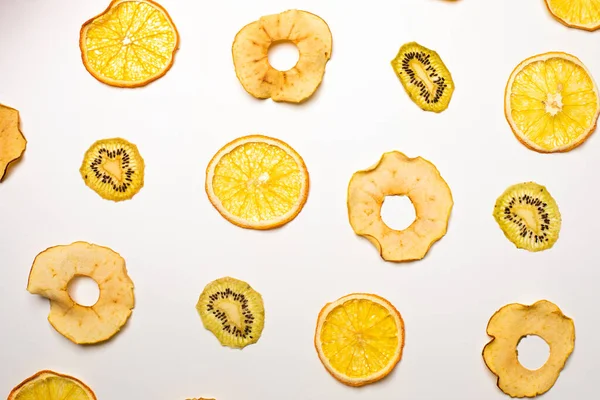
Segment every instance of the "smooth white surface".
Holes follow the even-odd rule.
[[[39,370],[48,368],[77,376],[91,386],[100,399],[181,399],[204,396],[222,400],[335,399],[488,400],[509,398],[498,390],[481,357],[488,319],[499,307],[512,302],[530,303],[544,298],[554,302],[576,322],[576,349],[554,387],[544,396],[544,400],[595,399],[600,321],[598,310],[597,207],[600,144],[597,132],[580,148],[567,154],[541,155],[524,148],[513,136],[503,114],[503,89],[511,70],[525,57],[557,49],[577,55],[600,80],[599,34],[569,29],[552,19],[541,0],[459,0],[411,0],[359,3],[332,1],[220,1],[162,0],[179,29],[182,46],[168,75],[143,89],[118,89],[98,83],[82,66],[78,45],[80,24],[105,9],[108,1],[46,0],[2,1],[0,7],[0,102],[21,110],[23,131],[30,142],[24,159],[0,186],[0,398],[19,382]],[[376,162],[383,152],[395,149],[432,160],[451,187],[455,202],[448,232],[421,262],[401,265],[382,262],[372,244],[354,234],[347,220],[346,191],[351,174]],[[53,330],[47,321],[48,301],[25,291],[29,269],[35,256],[47,247],[79,240],[108,246],[123,255],[136,288],[136,307],[126,328],[109,343],[92,347],[76,346]],[[204,170],[212,155],[229,140],[255,132],[284,139],[304,157],[311,174],[311,193],[303,212],[293,221],[277,231],[261,232],[240,229],[226,222],[211,206],[204,191]],[[256,100],[247,94],[236,79],[231,60],[231,43],[238,30],[254,19],[291,8],[305,9],[325,18],[333,33],[334,48],[322,85],[312,100],[301,106]],[[321,365],[312,344],[316,317],[323,304],[355,291],[374,292],[389,299],[401,312],[407,328],[404,356],[392,374],[382,382],[356,390],[336,382]],[[259,342],[240,351],[223,347],[202,325],[194,306],[206,283],[227,274],[247,281],[265,296],[266,326]],[[517,250],[503,235],[492,217],[493,203],[508,185],[529,180],[545,184],[558,203],[564,220],[560,238],[552,250],[536,254]],[[146,186],[133,200],[117,204],[103,200],[83,184],[78,171],[85,149],[98,138],[121,136],[137,144],[146,162]],[[423,112],[405,94],[389,63],[401,45],[412,39],[439,52],[457,84],[450,107],[440,115]]]

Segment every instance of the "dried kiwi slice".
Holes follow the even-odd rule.
[[[206,329],[210,330],[217,338],[223,346],[235,348],[242,348],[250,344],[256,343],[260,337],[264,326],[264,306],[262,296],[247,283],[231,277],[223,277],[208,284],[200,295],[196,308]]]
[[[443,62],[438,53],[423,46],[415,42],[410,42],[401,46],[400,50],[396,56],[391,62],[392,67],[409,96],[421,109],[438,113],[444,111],[449,105],[454,89],[454,84],[451,74]]]
[[[111,138],[96,141],[86,152],[80,170],[81,175],[87,185],[103,198],[108,200],[121,201],[130,199],[141,190],[144,184],[144,171],[145,165],[136,145],[120,138]]]
[[[508,239],[518,248],[530,251],[541,251],[551,248],[558,239],[561,225],[561,215],[556,202],[545,187],[534,182],[526,182],[510,186],[505,191],[496,201],[493,214],[496,221]]]

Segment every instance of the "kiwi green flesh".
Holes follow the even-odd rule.
[[[526,182],[511,186],[497,199],[494,209],[494,217],[506,237],[518,248],[533,251],[541,251],[551,248],[558,239],[561,225],[561,216],[557,204],[545,187],[534,182]]]
[[[454,89],[454,84],[450,73],[438,54],[434,51],[422,46],[415,42],[405,44],[401,47],[397,55],[392,61],[392,66],[395,72],[409,96],[420,108],[426,111],[440,112],[446,109],[450,102]]]
[[[90,147],[86,153],[80,170],[82,177],[87,185],[99,194],[103,198],[116,201],[130,199],[140,190],[143,185],[144,162],[139,154],[136,146],[123,139],[117,138],[99,140]]]
[[[259,340],[264,324],[264,307],[262,296],[245,282],[229,277],[223,277],[208,284],[203,291],[197,303],[196,308],[206,329],[212,332],[222,345],[234,348],[242,348]]]

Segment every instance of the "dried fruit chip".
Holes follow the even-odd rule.
[[[232,48],[233,60],[237,78],[248,93],[259,99],[270,98],[275,101],[298,103],[305,101],[317,90],[323,78],[326,65],[331,56],[332,50],[332,36],[328,26],[321,18],[309,12],[298,10],[288,10],[282,13],[264,16],[242,28],[236,35]],[[288,71],[279,71],[271,66],[268,59],[268,52],[271,44],[283,41],[290,42],[297,46],[299,53],[298,63]]]
[[[20,129],[20,122],[19,113],[17,110],[0,104],[0,181],[2,181],[9,165],[21,157],[26,148],[27,142]]]
[[[52,400],[56,399],[65,400],[96,400],[96,397],[92,390],[81,381],[71,376],[61,374],[48,370],[43,370],[28,378],[14,388],[8,396],[8,400]]]
[[[260,135],[250,135],[233,140],[218,151],[207,166],[205,188],[210,201],[220,214],[231,223],[244,228],[257,229],[272,229],[286,224],[297,216],[306,202],[309,189],[309,175],[303,160],[299,154],[287,144],[280,140]]]
[[[506,237],[518,248],[530,251],[541,251],[551,248],[558,239],[561,226],[561,215],[556,202],[545,187],[534,182],[526,182],[513,185],[507,188],[497,200],[494,207],[493,215]]]
[[[30,293],[40,295],[49,299],[51,307],[48,319],[51,325],[60,333],[73,342],[79,344],[92,344],[108,340],[119,331],[128,319],[134,307],[134,285],[127,273],[125,261],[120,255],[109,248],[83,242],[76,242],[71,244],[52,247],[42,252],[36,257],[30,272],[27,289]],[[96,303],[90,307],[77,304],[70,296],[67,289],[69,283],[75,276],[84,276],[93,279],[99,286],[99,297]]]
[[[430,111],[438,113],[444,111],[448,107],[451,100],[454,89],[454,83],[451,74],[436,51],[427,48],[415,42],[403,44],[396,56],[391,62],[393,68],[402,85],[412,101],[425,111]]]
[[[362,386],[376,382],[387,376],[394,368],[401,358],[404,345],[404,323],[400,314],[392,304],[384,298],[371,294],[356,293],[347,295],[324,306],[319,315],[315,335],[315,345],[319,358],[329,373],[340,382],[350,386]]]
[[[98,80],[111,86],[132,88],[143,86],[158,79],[167,73],[174,61],[174,57],[179,45],[179,37],[176,27],[165,9],[154,1],[148,0],[113,0],[105,11],[84,23],[80,33],[80,49],[85,68]]]
[[[505,114],[512,131],[520,142],[531,149],[543,153],[568,151],[582,144],[595,129],[600,110],[600,101],[597,87],[590,73],[580,60],[569,54],[558,52],[549,52],[526,59],[514,69],[507,83],[505,95]]]
[[[121,201],[130,199],[140,191],[144,184],[144,177],[145,163],[138,150],[137,146],[121,138],[97,140],[86,152],[80,169],[80,173],[87,186],[91,188],[104,199],[115,201]]]
[[[574,349],[575,335],[575,330],[573,321],[562,313],[556,305],[546,300],[541,300],[530,306],[515,303],[504,306],[493,315],[488,323],[487,334],[493,338],[483,349],[483,357],[486,364],[493,374],[497,376],[497,385],[506,394],[512,397],[533,397],[547,392],[555,383],[568,358]],[[518,360],[517,347],[520,340],[529,335],[537,335],[546,341],[550,348],[550,356],[544,365],[536,370],[529,370],[522,366]]]
[[[547,8],[556,19],[568,27],[581,29],[589,31],[596,31],[600,26],[600,8],[597,0],[545,0]]]
[[[421,157],[411,158],[397,151],[385,152],[377,164],[365,170],[356,172],[349,182],[347,204],[350,223],[355,233],[366,238],[376,246],[384,260],[396,262],[418,260],[424,257],[433,243],[445,235],[453,203],[452,194],[447,184],[433,164]],[[407,229],[399,231],[389,228],[381,219],[381,208],[386,196],[407,195],[415,207],[416,219]]]
[[[207,284],[197,301],[196,308],[206,329],[213,333],[223,346],[240,349],[257,342],[261,335],[264,325],[265,312],[262,296],[246,282],[230,277],[224,277]]]

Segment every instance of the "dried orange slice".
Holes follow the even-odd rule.
[[[350,386],[361,386],[376,382],[387,376],[394,368],[401,358],[404,345],[404,322],[399,312],[390,302],[383,298],[373,294],[356,293],[347,295],[325,306],[319,314],[315,336],[315,345],[319,358],[329,373],[340,382]]]
[[[143,86],[165,75],[172,65],[179,45],[179,34],[167,11],[153,0],[113,0],[105,11],[84,23],[80,32],[80,48],[83,62],[87,70],[98,80],[112,86],[133,88]]]
[[[505,94],[505,114],[510,126],[518,140],[528,147],[539,152],[563,152],[568,151],[582,144],[595,129],[600,110],[600,101],[597,87],[589,71],[576,56],[560,52],[550,52],[534,56],[523,61],[514,69],[507,83]]]
[[[309,188],[309,175],[304,162],[300,155],[286,143],[277,139],[261,135],[249,135],[237,139],[227,144],[216,153],[207,167],[205,188],[210,201],[220,214],[231,223],[244,228],[265,230],[282,226],[296,217],[303,207],[307,199]]]
[[[596,31],[600,26],[600,2],[597,0],[545,0],[547,8],[556,19],[565,25],[569,27],[581,29],[589,31]]]
[[[47,400],[51,399],[70,400],[96,400],[96,397],[92,390],[81,381],[71,376],[61,374],[48,370],[43,370],[30,377],[25,380],[12,390],[8,397],[8,400]]]

